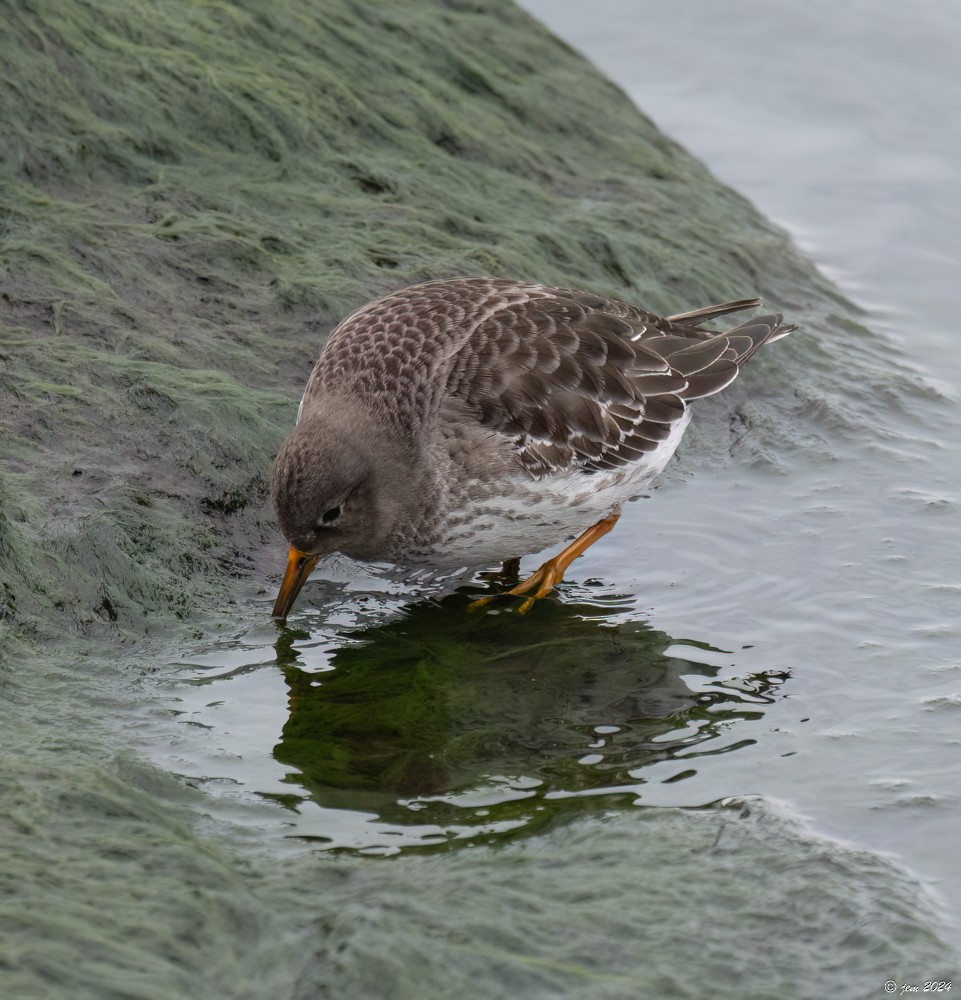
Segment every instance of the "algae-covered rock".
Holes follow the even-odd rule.
[[[111,0],[92,6],[40,1],[6,9],[0,47],[0,158],[3,229],[0,344],[3,421],[0,529],[0,608],[9,629],[45,636],[95,629],[141,633],[158,612],[183,615],[224,602],[237,576],[269,573],[277,538],[266,498],[269,467],[322,341],[339,317],[377,293],[431,277],[489,273],[589,287],[658,309],[678,309],[757,292],[794,312],[828,315],[836,297],[777,231],[662,134],[584,60],[505,0],[470,3],[281,2],[164,3]]]

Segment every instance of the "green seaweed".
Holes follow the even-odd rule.
[[[0,521],[0,586],[15,596],[4,612],[9,627],[42,638],[86,631],[98,623],[96,592],[126,593],[107,624],[117,635],[136,636],[157,613],[211,612],[228,597],[236,575],[275,573],[277,537],[265,497],[270,464],[324,338],[339,318],[375,294],[423,279],[461,274],[494,273],[596,289],[666,311],[758,292],[823,328],[850,310],[775,228],[663,134],[581,58],[506,0],[473,3],[259,2],[151,4],[122,0],[86,5],[42,1],[6,10],[0,62],[0,388],[4,400],[6,468],[38,508],[27,522]],[[800,412],[813,397],[830,410],[829,385],[815,388],[801,376],[784,402]],[[874,384],[898,378],[894,367],[874,366]],[[146,506],[122,497],[124,487],[150,499]],[[817,434],[811,422],[797,420],[795,433]]]

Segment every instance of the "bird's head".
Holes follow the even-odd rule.
[[[394,526],[406,485],[406,466],[395,454],[384,454],[383,441],[363,419],[349,420],[349,415],[327,408],[320,412],[304,415],[281,447],[273,467],[271,493],[279,525],[290,546],[288,565],[272,617],[284,621],[294,600],[320,557],[336,550],[352,557],[372,559],[383,556],[383,544]]]

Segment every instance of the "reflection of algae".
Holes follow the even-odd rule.
[[[349,636],[332,657],[333,671],[315,675],[297,668],[288,653],[280,658],[290,691],[290,715],[274,753],[275,759],[298,770],[287,779],[322,806],[378,813],[382,820],[399,823],[476,824],[523,820],[525,828],[541,826],[559,812],[592,810],[635,799],[629,788],[643,782],[643,767],[674,757],[715,736],[734,720],[755,718],[784,675],[772,673],[751,678],[748,695],[730,686],[703,684],[693,692],[683,675],[713,676],[717,669],[664,655],[675,640],[639,622],[607,623],[598,620],[598,606],[546,601],[529,616],[464,613],[468,597],[456,595],[440,603],[429,602],[410,607],[397,620]],[[285,805],[296,805],[296,797],[282,796]],[[684,778],[685,768],[679,760],[677,780]]]

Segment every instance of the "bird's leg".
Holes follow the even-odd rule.
[[[501,576],[508,579],[515,579],[519,577],[520,565],[520,559],[516,557],[504,560],[500,572]]]
[[[493,570],[485,571],[479,574],[480,578],[490,584],[492,588],[496,586],[502,589],[516,584],[519,578],[520,558],[511,558],[504,560],[500,570]]]
[[[620,516],[619,512],[603,519],[590,527],[559,553],[547,561],[532,575],[501,595],[493,595],[476,600],[469,606],[472,610],[488,603],[498,596],[521,596],[535,590],[520,606],[517,613],[526,613],[533,605],[535,601],[549,594],[556,584],[560,582],[571,563],[594,543],[613,528]]]

